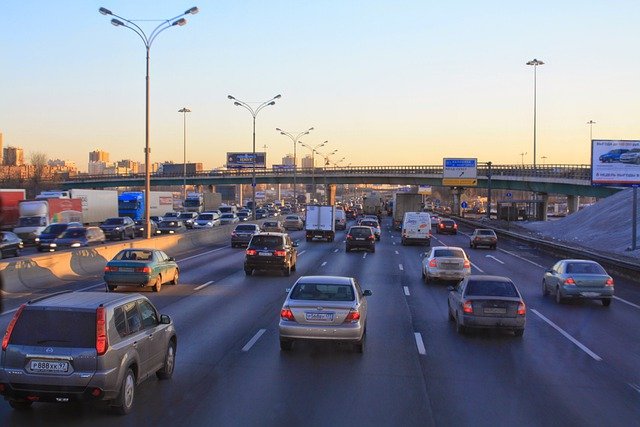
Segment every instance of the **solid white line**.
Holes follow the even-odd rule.
[[[399,255],[399,253],[396,249],[395,254]]]
[[[531,309],[531,311],[552,327],[562,334],[562,335],[573,343],[590,356],[597,361],[602,361],[602,358],[593,352],[588,348],[577,340],[553,322],[540,313],[536,309]]]
[[[406,286],[404,286],[404,293],[406,296],[410,296],[410,292],[408,287]]]
[[[332,252],[336,253],[340,250],[337,248]]]
[[[254,336],[242,349],[242,351],[246,352],[250,350],[251,348],[257,341],[266,331],[265,329],[260,329]]]
[[[321,267],[324,267],[327,263],[328,262],[323,262],[321,265]]]
[[[472,263],[472,266],[482,273],[484,273],[484,271],[476,265],[477,264]]]
[[[0,313],[0,316],[4,316],[4,315],[16,312],[19,309],[17,308],[14,309],[5,311],[5,312]]]
[[[192,259],[208,254],[219,251],[225,249],[229,248],[231,246],[227,246],[225,247],[219,248],[208,251],[201,253],[185,258],[178,260],[180,262],[186,261]]]
[[[426,349],[423,342],[422,337],[420,333],[414,333],[415,339],[419,354],[424,355],[426,355]]]
[[[522,260],[541,268],[546,270],[547,267],[543,266],[525,258],[514,253],[500,248],[498,250],[502,252],[506,253]]]
[[[399,268],[402,272],[404,269],[402,264],[399,264]]]
[[[91,289],[99,287],[103,287],[105,286],[105,282],[99,282],[101,283],[84,288],[76,290],[75,292],[82,292]]]
[[[205,283],[194,288],[195,291],[197,291],[214,283],[214,281],[209,281]]]
[[[640,305],[636,305],[636,304],[630,302],[616,296],[613,296],[613,298],[619,301],[629,305],[638,309],[640,309]]]
[[[490,258],[500,263],[500,264],[504,264],[505,263],[495,257],[491,255],[487,255],[484,257],[489,258]]]
[[[297,253],[298,257],[299,256],[305,253],[306,251],[307,250],[303,250]]]

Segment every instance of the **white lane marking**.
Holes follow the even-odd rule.
[[[19,309],[17,308],[14,309],[5,311],[1,313],[0,312],[0,316],[2,316],[12,313],[16,312]]]
[[[410,296],[410,292],[408,287],[406,286],[404,286],[404,293],[406,296]]]
[[[422,337],[420,333],[414,333],[415,339],[419,354],[424,355],[426,355],[426,349],[422,339]]]
[[[404,269],[404,268],[402,264],[399,264],[399,268],[402,272]]]
[[[399,253],[396,249],[395,254],[398,255],[399,255]]]
[[[321,267],[324,267],[327,263],[328,262],[323,262],[321,265]]]
[[[336,253],[340,250],[337,248],[332,252]]]
[[[82,292],[91,289],[99,287],[103,287],[106,285],[105,282],[99,282],[101,283],[84,288],[76,290],[75,292]]]
[[[602,361],[602,358],[593,352],[588,348],[577,340],[553,322],[540,313],[536,309],[531,309],[531,311],[552,327],[562,334],[566,338],[573,343],[590,356],[597,361]]]
[[[225,247],[219,248],[204,252],[185,258],[178,260],[180,262],[186,261],[192,259],[208,254],[219,251],[225,249],[229,248],[231,246],[227,246]]]
[[[522,260],[534,265],[543,269],[547,269],[547,267],[545,267],[535,262],[525,258],[512,252],[499,248],[498,250],[502,252],[506,253],[515,257]]]
[[[362,258],[365,259],[367,255],[367,252],[364,253]]]
[[[476,265],[477,264],[472,263],[472,266],[482,273],[484,273],[484,271]]]
[[[266,329],[260,329],[254,336],[242,349],[242,351],[246,352],[250,350],[251,348],[257,341],[266,331]]]
[[[628,384],[629,386],[635,390],[635,391],[640,393],[640,386],[635,384],[629,383]]]
[[[194,288],[195,291],[197,291],[214,283],[214,281],[209,281],[205,283]]]
[[[396,245],[396,244],[395,240],[393,243],[392,241],[392,245]]]
[[[624,303],[629,305],[638,309],[640,309],[640,305],[636,305],[636,304],[630,302],[616,296],[613,296],[613,298]]]
[[[504,264],[505,263],[495,257],[491,255],[487,255],[484,257],[489,258],[490,258],[500,263],[500,264]]]
[[[299,252],[298,251],[297,256],[299,256],[305,253],[306,251],[307,250],[303,250]]]

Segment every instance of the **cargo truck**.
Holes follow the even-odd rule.
[[[94,225],[98,224],[109,218],[118,216],[118,194],[116,190],[104,190],[82,189],[72,189],[69,191],[71,198],[80,199],[82,203],[82,217],[83,223]]]
[[[306,240],[310,241],[317,237],[330,242],[334,241],[335,235],[335,206],[325,205],[308,205],[306,208],[306,219],[305,224],[306,236]]]
[[[118,216],[128,216],[135,220],[144,219],[145,211],[145,203],[144,192],[140,191],[124,192],[118,196]],[[173,192],[151,191],[149,197],[149,204],[150,216],[162,216],[167,212],[173,210]]]
[[[363,198],[363,214],[368,215],[376,215],[380,222],[382,218],[382,214],[384,203],[383,199],[379,192],[372,192]]]
[[[20,201],[26,199],[26,191],[23,189],[0,189],[0,225],[2,230],[11,230],[18,224],[19,213],[18,206]]]
[[[18,235],[25,243],[34,243],[36,237],[40,235],[45,228],[52,223],[73,222],[77,222],[82,223],[82,201],[79,199],[55,199],[23,200],[18,204],[19,216],[18,223],[13,232]]]
[[[186,197],[183,202],[183,210],[186,212],[194,212],[199,213],[203,212],[204,208],[204,197],[202,193],[196,192],[191,192],[186,194]]]
[[[203,212],[209,212],[214,211],[218,209],[222,203],[222,193],[203,193],[204,204],[203,205]]]
[[[398,192],[394,194],[393,209],[393,228],[396,230],[401,230],[405,212],[420,212],[423,208],[423,195],[415,193]]]

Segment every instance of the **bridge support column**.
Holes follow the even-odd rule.
[[[453,215],[460,216],[461,210],[460,204],[461,202],[461,196],[464,190],[464,188],[460,187],[454,187],[452,190],[453,201],[452,212]]]
[[[536,219],[539,220],[543,221],[547,221],[547,217],[548,201],[549,197],[547,193],[538,193],[538,198],[543,202],[539,205],[537,205],[539,210],[536,214]]]
[[[243,206],[243,188],[242,184],[238,184],[237,187],[238,200],[238,204],[241,206]]]
[[[580,196],[568,195],[567,198],[567,204],[569,215],[578,211],[579,205]]]
[[[278,200],[282,200],[281,193],[281,184],[277,184],[276,187],[276,199]]]

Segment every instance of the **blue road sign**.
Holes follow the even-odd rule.
[[[461,203],[461,207],[464,209],[468,208],[468,205],[466,201],[464,201]]]

